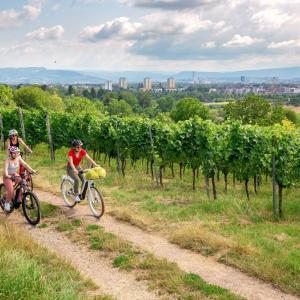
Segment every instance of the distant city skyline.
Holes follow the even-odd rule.
[[[129,70],[141,70],[175,72],[186,70],[205,71],[236,71],[245,69],[272,68],[298,66],[300,61],[300,34],[298,29],[300,24],[300,9],[299,0],[275,0],[271,1],[261,0],[184,0],[39,0],[1,0],[0,5],[0,67],[46,67],[52,69],[93,70],[122,71]]]

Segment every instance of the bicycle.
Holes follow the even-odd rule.
[[[81,190],[79,194],[79,199],[83,200],[87,197],[90,209],[93,214],[96,218],[100,218],[104,213],[105,209],[104,202],[103,198],[100,192],[95,186],[93,180],[86,180],[86,177],[83,183]],[[65,203],[68,207],[72,208],[78,203],[75,201],[74,186],[74,180],[70,176],[66,175],[62,177],[61,186],[61,192]],[[80,170],[78,174],[85,174],[89,169],[84,170]]]
[[[11,209],[8,213],[4,208],[6,194],[7,190],[3,182],[0,185],[0,205],[3,211],[7,214],[11,214],[14,209],[18,209],[22,204],[22,209],[25,217],[28,223],[32,225],[37,225],[40,221],[41,216],[41,212],[38,197],[29,189],[28,182],[22,173],[19,177],[21,178],[19,182],[16,181],[18,177],[14,176],[13,175],[12,179],[15,183],[14,188],[15,194],[12,203]],[[21,192],[21,202],[19,200]]]

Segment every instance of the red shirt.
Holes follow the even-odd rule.
[[[85,150],[83,149],[80,150],[78,157],[76,157],[75,152],[72,148],[68,153],[68,157],[72,157],[73,158],[73,162],[74,166],[78,166],[80,163],[83,157],[87,154]],[[68,165],[70,165],[69,163],[68,161]]]

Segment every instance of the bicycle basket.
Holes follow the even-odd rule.
[[[85,176],[87,180],[92,180],[104,178],[106,177],[106,170],[104,168],[100,167],[96,167],[96,168],[91,169],[87,171]]]

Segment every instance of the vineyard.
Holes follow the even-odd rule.
[[[43,111],[33,111],[7,110],[1,112],[2,123],[1,136],[2,140],[6,140],[9,129],[16,128],[23,136],[29,145],[34,146],[42,142],[49,143],[54,152],[63,146],[69,146],[72,139],[77,138],[82,140],[87,149],[93,152],[94,156],[103,154],[106,160],[116,159],[119,173],[126,176],[126,166],[129,162],[133,167],[138,160],[142,160],[146,170],[160,186],[164,186],[164,172],[166,168],[170,168],[174,177],[174,164],[178,165],[179,177],[183,177],[187,168],[192,170],[191,182],[194,190],[197,186],[196,182],[199,172],[203,173],[205,180],[206,192],[209,197],[212,186],[212,198],[217,200],[216,177],[224,176],[224,190],[226,194],[229,174],[234,186],[237,180],[245,183],[245,192],[249,200],[249,182],[253,183],[255,191],[265,177],[269,176],[273,178],[273,189],[278,185],[279,203],[278,216],[282,216],[282,190],[296,184],[300,177],[300,136],[299,131],[290,126],[275,125],[268,127],[245,125],[235,122],[219,125],[197,118],[173,124],[169,124],[141,117],[98,117],[88,115],[76,116],[65,113],[47,113]],[[276,198],[274,189],[273,203],[274,214],[277,214]],[[50,127],[46,125],[46,118]],[[51,138],[48,133],[50,129]]]

